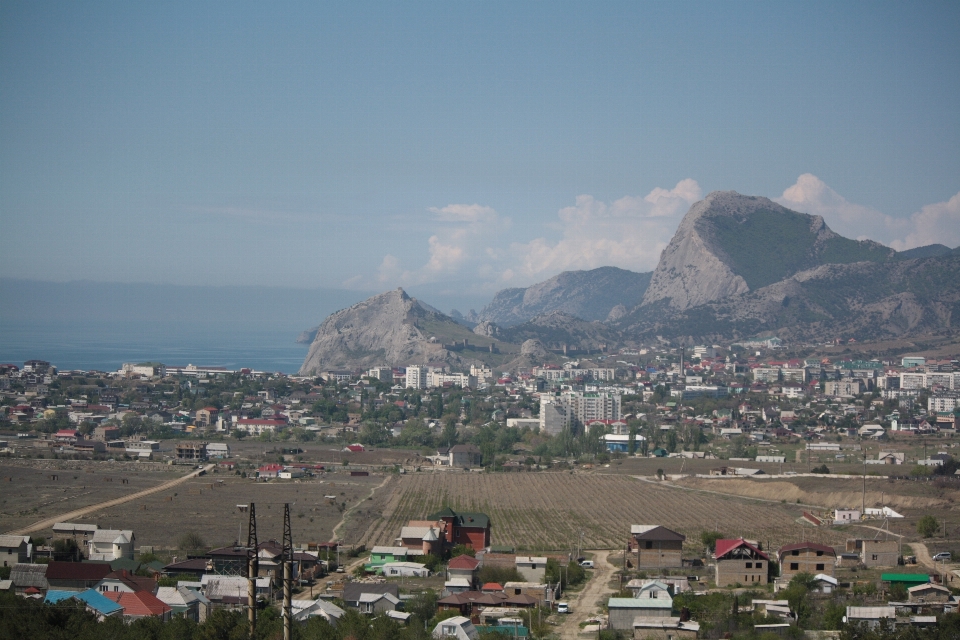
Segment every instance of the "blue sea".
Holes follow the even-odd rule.
[[[123,363],[151,361],[172,365],[186,365],[221,366],[233,370],[246,367],[262,371],[296,373],[303,362],[309,346],[295,343],[299,331],[306,327],[294,325],[290,327],[239,322],[168,321],[122,320],[25,320],[5,318],[0,323],[0,362],[21,365],[29,359],[47,360],[62,370],[89,370],[116,371]]]

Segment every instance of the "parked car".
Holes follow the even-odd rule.
[[[951,552],[942,552],[933,556],[933,561],[949,561],[953,558]]]
[[[580,566],[586,568],[594,568],[594,562],[591,560],[584,560],[580,562]]]
[[[557,607],[557,613],[565,614],[570,612],[569,608],[569,604],[566,602],[558,602]]]

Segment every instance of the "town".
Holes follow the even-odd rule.
[[[202,366],[131,363],[114,372],[62,371],[42,360],[1,366],[5,482],[2,590],[45,606],[73,600],[102,622],[183,619],[179,624],[276,627],[291,619],[303,637],[323,637],[320,628],[353,629],[360,616],[380,617],[404,632],[473,639],[491,633],[517,637],[717,638],[732,631],[829,639],[850,628],[947,630],[936,617],[956,611],[960,582],[950,545],[959,524],[954,514],[928,510],[914,488],[919,480],[929,496],[960,487],[955,449],[960,421],[960,368],[956,360],[795,357],[774,337],[722,347],[624,349],[516,371],[496,371],[477,365],[459,373],[431,363],[353,371],[325,371],[310,377]],[[533,537],[492,515],[441,500],[430,513],[410,504],[387,515],[390,491],[402,497],[427,490],[409,482],[447,483],[479,474],[563,486],[635,479],[670,487],[750,498],[767,482],[806,488],[783,527],[719,520],[711,504],[689,522],[666,510],[660,522],[641,524],[578,516],[568,537]],[[109,474],[109,494],[70,501],[80,517],[47,523],[64,508],[26,509],[48,485],[91,482],[79,473]],[[206,501],[214,519],[201,534],[188,517],[158,528],[155,513]],[[285,535],[258,542],[256,513],[275,524],[282,502]],[[141,506],[100,527],[109,498]],[[843,505],[829,500],[816,482],[828,478],[847,486]],[[303,490],[319,505],[291,520],[290,505]],[[138,488],[168,502],[124,497]]]

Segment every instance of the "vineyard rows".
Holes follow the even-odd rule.
[[[618,548],[624,544],[631,524],[659,524],[685,534],[692,544],[702,530],[718,530],[730,536],[743,536],[776,546],[794,541],[799,534],[798,509],[785,504],[756,502],[735,497],[663,487],[626,476],[547,473],[533,474],[475,474],[437,473],[404,476],[399,479],[380,519],[371,523],[363,539],[367,544],[393,544],[402,527],[410,520],[422,519],[448,505],[455,510],[484,512],[491,517],[493,544],[514,546],[518,551],[568,550],[574,547],[582,530],[584,548]]]

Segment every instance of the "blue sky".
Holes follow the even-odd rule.
[[[9,1],[0,4],[0,276],[34,279],[351,288],[375,291],[402,285],[438,298],[481,303],[500,287],[528,285],[566,269],[611,265],[649,271],[690,204],[713,189],[773,197],[796,209],[824,215],[831,227],[851,237],[869,237],[901,249],[935,242],[960,243],[960,4],[883,2],[335,3],[54,3]]]

